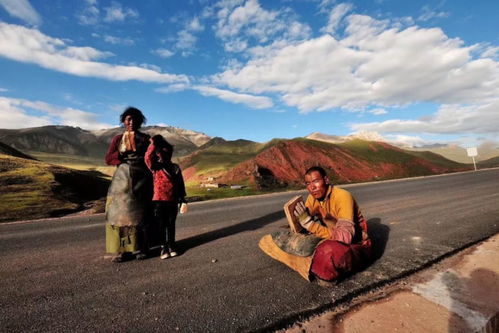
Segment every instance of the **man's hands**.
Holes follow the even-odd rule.
[[[299,222],[302,227],[308,230],[310,226],[314,223],[312,218],[309,214],[303,202],[301,201],[296,204],[296,205],[294,209],[294,214],[297,218]]]

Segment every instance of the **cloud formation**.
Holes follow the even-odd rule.
[[[167,49],[163,48],[160,48],[155,50],[154,49],[153,53],[156,54],[162,58],[168,58],[174,55],[174,52],[171,51]]]
[[[2,124],[2,128],[7,128],[11,129],[42,126],[56,124],[79,127],[86,129],[99,129],[112,127],[112,125],[99,122],[97,114],[68,107],[59,107],[40,101],[31,101],[23,99],[0,97],[0,121]]]
[[[140,15],[137,10],[130,8],[123,8],[121,4],[113,1],[109,7],[104,8],[106,14],[104,18],[104,22],[122,22],[128,19],[132,18],[136,18]]]
[[[38,26],[42,24],[42,19],[38,13],[31,5],[28,0],[0,0],[0,5],[12,16],[20,19],[34,26]]]
[[[311,33],[311,28],[295,19],[293,14],[286,7],[278,10],[267,10],[261,7],[258,0],[236,1],[221,1],[217,3],[212,7],[208,7],[205,11],[205,17],[216,17],[215,35],[223,41],[225,50],[229,52],[241,52],[252,46],[272,43],[277,39],[289,41],[296,40],[301,40],[309,37]]]
[[[421,14],[418,18],[418,20],[422,21],[426,21],[437,18],[445,18],[451,15],[447,12],[438,11],[437,9],[433,9],[431,8],[427,5],[425,5],[421,10]]]
[[[364,15],[348,15],[346,19],[345,37],[338,40],[329,34],[297,43],[288,44],[279,48],[269,48],[267,52],[260,52],[242,66],[226,70],[213,78],[215,82],[243,92],[277,94],[287,105],[297,107],[301,112],[322,111],[338,108],[359,111],[369,107],[397,106],[424,101],[449,104],[464,103],[484,103],[499,95],[499,64],[490,58],[472,58],[473,46],[466,48],[461,40],[449,38],[438,28],[425,29],[414,26],[403,29],[393,26],[387,21],[380,21]]]
[[[184,75],[178,75],[162,73],[154,70],[133,66],[116,65],[94,61],[110,56],[109,52],[103,52],[90,47],[80,47],[68,46],[63,40],[47,36],[35,29],[30,29],[20,26],[0,22],[0,55],[13,60],[36,64],[44,68],[83,77],[93,77],[116,81],[136,80],[146,82],[168,83],[175,82],[187,82],[188,78]]]
[[[252,108],[259,109],[263,109],[272,107],[273,103],[271,99],[267,97],[261,96],[257,96],[246,94],[237,93],[212,87],[204,86],[196,86],[192,88],[198,91],[205,96],[214,96],[223,100],[233,103],[241,103],[246,105]]]
[[[341,3],[337,5],[330,11],[327,25],[321,29],[321,32],[333,34],[336,30],[338,26],[343,18],[348,12],[352,10],[353,6],[352,4],[346,3]]]
[[[487,134],[496,135],[499,127],[499,118],[498,114],[499,106],[499,98],[486,104],[476,105],[442,105],[436,114],[431,116],[415,120],[408,120],[394,119],[381,122],[360,123],[351,125],[351,129],[357,131],[374,131],[384,133],[417,133],[440,134],[465,133]]]

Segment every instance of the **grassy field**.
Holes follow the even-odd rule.
[[[12,220],[41,218],[61,215],[82,209],[82,204],[95,200],[102,199],[106,192],[109,181],[105,179],[97,171],[77,171],[41,162],[4,155],[0,155],[0,222]]]
[[[201,176],[207,174],[226,171],[240,163],[253,157],[257,154],[263,146],[262,144],[244,140],[236,140],[234,141],[227,141],[216,145],[210,146],[201,150],[189,158],[188,162],[183,164],[185,169],[186,168],[195,164],[196,168],[197,174]]]
[[[67,154],[61,154],[41,152],[31,151],[25,152],[35,158],[39,160],[47,163],[63,165],[76,165],[99,166],[105,166],[104,157],[100,158],[96,158],[84,156],[80,156]]]

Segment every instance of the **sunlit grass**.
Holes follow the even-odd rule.
[[[24,159],[16,158],[5,155],[0,155],[0,168],[2,171],[0,174],[0,221],[3,221],[22,218],[37,218],[46,216],[48,211],[59,209],[72,209],[76,207],[75,204],[62,201],[54,197],[51,187],[54,181],[54,176],[43,163]]]
[[[81,208],[82,203],[90,200],[96,200],[105,196],[105,190],[108,182],[101,177],[102,173],[78,171],[38,161],[13,157],[6,155],[0,155],[0,221],[27,219],[33,219],[47,217]]]

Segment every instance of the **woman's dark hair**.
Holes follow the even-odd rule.
[[[137,128],[140,128],[142,124],[145,124],[147,120],[146,118],[140,110],[134,107],[128,107],[120,116],[120,123],[124,123],[126,117],[130,115],[133,119],[137,126]]]
[[[309,175],[311,173],[315,171],[319,173],[323,178],[327,176],[327,174],[325,170],[322,167],[318,166],[313,166],[306,170],[305,175]]]

